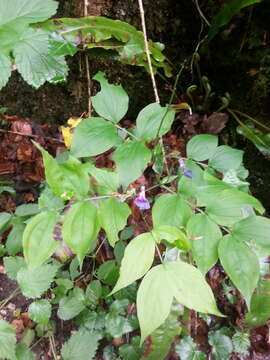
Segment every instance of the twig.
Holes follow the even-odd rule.
[[[11,134],[23,136],[35,138],[41,138],[53,141],[64,144],[64,141],[63,141],[59,139],[43,136],[41,135],[27,134],[19,132],[13,131],[2,129],[0,129],[0,133],[9,133]]]
[[[146,30],[145,19],[143,4],[142,0],[138,0],[138,1],[140,12],[142,27],[143,32],[144,36],[145,50],[147,57],[151,79],[156,102],[159,103],[160,103],[157,87],[153,70],[148,43]]]
[[[199,5],[198,0],[194,0],[195,5],[198,12],[201,18],[207,25],[208,26],[210,27],[211,25],[207,19],[206,18],[201,9]]]
[[[85,62],[87,79],[87,83],[88,101],[88,116],[91,116],[92,110],[91,90],[92,84],[90,73],[89,59],[87,53],[85,53]],[[84,16],[86,17],[88,16],[88,12],[89,0],[84,0]]]

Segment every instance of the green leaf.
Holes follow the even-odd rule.
[[[35,360],[36,358],[34,353],[23,343],[19,343],[17,344],[16,345],[16,360]]]
[[[122,359],[125,360],[140,360],[143,353],[144,349],[145,348],[140,346],[140,338],[137,336],[133,336],[131,339],[131,343],[122,345],[119,348],[119,353]],[[113,359],[111,358],[107,359],[109,360]]]
[[[17,274],[19,270],[23,267],[25,267],[25,261],[23,257],[15,256],[14,257],[10,256],[4,258],[4,265],[5,271],[10,279],[15,280],[17,279]]]
[[[23,248],[22,247],[22,241],[23,233],[25,229],[25,224],[20,220],[14,224],[11,230],[8,235],[6,243],[6,248],[9,255],[14,255],[18,253],[22,252]]]
[[[93,359],[95,355],[98,345],[99,335],[95,333],[81,330],[78,333],[70,337],[70,338],[63,346],[61,350],[61,354],[64,360],[86,360]]]
[[[206,204],[206,211],[210,218],[216,222],[220,225],[231,226],[245,217],[246,210],[246,206],[255,208],[261,214],[265,211],[260,201],[250,195],[235,189],[227,189],[229,190],[224,190],[219,193],[218,197],[208,197],[208,200]]]
[[[34,268],[21,268],[17,275],[17,280],[19,284],[21,290],[24,296],[30,298],[37,298],[41,296],[50,286],[59,267],[55,265],[44,264]]]
[[[112,122],[117,123],[123,118],[126,113],[128,109],[128,105],[129,99],[127,94],[124,90],[121,85],[119,86],[112,85],[108,83],[103,72],[99,72],[92,78],[99,82],[101,86],[101,91],[96,95],[92,97],[92,103],[94,108],[98,115]]]
[[[62,298],[59,303],[59,308],[57,312],[58,317],[63,320],[69,320],[73,318],[83,311],[85,309],[86,305],[86,298],[83,290],[79,288],[74,288],[69,294],[68,296]]]
[[[124,334],[126,334],[135,330],[139,327],[138,319],[134,316],[124,317],[114,312],[110,312],[106,315],[105,322],[105,326],[106,332],[114,338],[119,338]]]
[[[173,297],[181,304],[197,311],[214,314],[219,316],[223,316],[217,308],[213,294],[210,287],[199,270],[192,266],[181,261],[172,261],[153,267],[146,275],[142,281],[137,294],[137,309],[141,332],[141,343],[150,334],[162,324],[169,315]]]
[[[270,298],[268,293],[264,293],[266,294],[253,294],[251,298],[250,312],[247,313],[245,317],[245,323],[249,326],[253,326],[257,327],[258,326],[265,325],[270,316]]]
[[[37,323],[47,325],[50,318],[51,314],[51,305],[48,300],[45,299],[41,299],[31,303],[28,309],[28,312],[31,319]]]
[[[170,349],[172,344],[175,339],[175,337],[179,335],[181,331],[181,328],[179,320],[179,316],[181,315],[181,311],[179,311],[179,304],[178,306],[174,306],[169,315],[165,321],[161,326],[152,333],[151,338],[151,351],[143,356],[140,360],[164,360]]]
[[[153,103],[148,105],[140,111],[136,120],[137,129],[136,130],[136,135],[141,139],[149,141],[154,139],[167,133],[170,129],[174,119],[175,115],[175,111],[170,109],[167,107],[162,107],[157,103]]]
[[[153,229],[152,233],[156,242],[160,243],[163,240],[165,240],[171,244],[172,244],[185,251],[191,250],[190,249],[190,241],[185,234],[185,233],[175,226],[164,225]]]
[[[233,350],[232,342],[229,336],[225,335],[220,331],[216,331],[214,332],[209,332],[208,338],[209,343],[212,347],[212,354],[216,360],[228,360]]]
[[[197,214],[191,216],[188,222],[187,227],[187,232],[191,239],[192,254],[199,269],[205,274],[214,266],[218,259],[218,246],[219,242],[222,237],[222,234],[218,226],[206,215],[201,214]]]
[[[98,270],[97,275],[98,279],[102,281],[106,284],[114,286],[119,276],[119,268],[115,260],[108,260],[99,267]]]
[[[249,340],[250,334],[241,330],[239,331],[237,330],[234,335],[233,334],[232,340],[234,351],[235,352],[242,355],[249,355],[249,349],[251,345]]]
[[[138,178],[144,171],[148,163],[151,159],[151,151],[146,147],[144,143],[133,140],[124,143],[118,147],[114,154],[114,158],[119,176],[120,182],[123,186],[125,188],[132,182]]]
[[[10,22],[16,23],[20,23],[29,24],[43,21],[55,14],[58,5],[56,1],[52,0],[16,0],[11,1],[13,2],[3,1],[0,4],[0,25],[7,24]]]
[[[260,129],[256,128],[255,128],[253,123],[244,122],[242,126],[238,126],[237,129],[237,133],[245,137],[250,140],[263,155],[268,156],[270,155],[270,134],[268,133],[263,133]]]
[[[181,176],[181,177],[178,184],[178,193],[185,197],[189,199],[195,199],[196,197],[196,193],[199,187],[205,185],[204,174],[204,172],[199,165],[198,165],[193,161],[189,159],[184,162],[185,163],[188,169],[191,170],[193,175],[191,179],[185,176]]]
[[[111,294],[112,294],[127,286],[142,277],[150,268],[153,262],[154,258],[155,246],[155,242],[151,233],[143,233],[131,241],[127,246],[125,250],[124,257],[121,264],[120,272],[120,276]]]
[[[176,227],[185,226],[188,220],[192,213],[190,207],[186,203],[184,199],[180,195],[168,194],[164,194],[159,197],[154,204],[152,212],[154,228],[165,225],[176,226]]]
[[[220,260],[223,267],[226,272],[237,289],[241,292],[245,299],[247,305],[250,309],[250,299],[253,292],[257,285],[259,278],[259,262],[257,257],[249,248],[245,243],[236,239],[231,235],[226,235],[220,242],[218,251]]]
[[[18,217],[31,216],[38,214],[40,211],[38,205],[39,204],[22,204],[16,208],[15,215],[20,216]]]
[[[270,220],[267,218],[259,216],[250,216],[234,224],[232,231],[232,235],[236,238],[243,241],[247,241],[252,243],[262,251],[265,256],[269,255],[270,247],[269,238],[270,240]]]
[[[54,195],[51,189],[50,189],[47,185],[39,197],[38,201],[38,205],[41,210],[49,210],[56,211],[54,210],[60,211],[64,209],[65,204],[64,200],[59,198]]]
[[[1,53],[0,54],[0,89],[4,87],[8,81],[8,80],[11,75],[11,63],[9,59],[5,54]]]
[[[63,278],[57,278],[55,281],[55,282],[57,286],[52,289],[52,291],[55,297],[50,301],[54,304],[55,304],[59,302],[61,298],[65,296],[68,290],[69,290],[73,288],[73,283],[71,280]]]
[[[215,152],[214,153],[211,157],[208,164],[216,170],[220,172],[225,173],[225,172],[233,169],[235,170],[239,168],[242,163],[243,159],[243,154],[245,153],[241,150],[234,149],[231,147],[226,145],[222,145],[222,146],[217,147]]]
[[[1,319],[0,320],[0,358],[15,360],[16,358],[15,353],[16,335],[15,330],[10,324],[5,321]]]
[[[65,162],[60,164],[46,151],[38,144],[34,143],[35,145],[42,153],[45,170],[46,180],[55,195],[67,200],[74,196],[83,197],[87,196],[90,186],[88,173],[86,168],[80,161],[70,155],[69,159]]]
[[[214,19],[211,26],[207,36],[209,41],[214,38],[219,31],[221,27],[229,23],[232,17],[238,13],[242,8],[261,2],[261,0],[231,0],[231,1],[224,6],[224,7],[217,15]]]
[[[12,217],[12,215],[8,213],[4,212],[1,212],[0,215],[0,233],[4,232],[7,228],[7,226],[9,222]]]
[[[53,238],[53,232],[56,225],[59,219],[59,213],[50,211],[52,212],[43,212],[35,216],[27,223],[23,236],[23,248],[25,260],[28,265],[32,267],[40,265],[43,263],[52,255],[59,245]]]
[[[121,203],[114,198],[110,198],[112,199],[103,200],[99,208],[99,216],[101,227],[105,230],[109,243],[113,248],[115,244],[119,239],[118,235],[119,231],[123,229],[126,225],[127,219],[131,213],[129,206],[125,203]]]
[[[180,343],[175,346],[175,350],[177,354],[181,357],[181,360],[206,360],[206,354],[202,353],[202,352],[197,350],[197,346],[196,344],[190,336],[184,336],[186,337],[182,338]]]
[[[113,193],[118,191],[119,183],[119,177],[117,173],[112,171],[107,170],[109,169],[104,169],[98,168],[94,166],[89,166],[88,169],[89,174],[94,177],[97,182],[98,189],[98,193],[102,195],[105,195]]]
[[[20,34],[20,36],[13,48],[13,52],[17,68],[20,73],[26,82],[36,88],[40,87],[45,81],[50,81],[57,77],[64,80],[67,76],[68,70],[65,60],[63,56],[51,56],[49,53],[49,44],[48,33],[41,30],[36,30],[29,28]]]
[[[200,135],[196,135],[191,138],[187,144],[187,156],[192,159],[198,161],[203,161],[209,159],[213,155],[216,150],[218,144],[218,140],[217,136],[202,134]]]
[[[114,146],[119,143],[120,139],[117,134],[115,126],[102,118],[96,117],[90,117],[82,120],[75,130],[74,136],[72,141],[71,152],[75,157],[81,157],[92,156],[100,154],[108,150]]]
[[[73,251],[78,257],[80,263],[82,263],[84,257],[90,250],[91,245],[95,240],[99,231],[100,227],[97,214],[97,208],[89,201],[84,201],[73,204],[65,217],[62,229],[62,233],[64,241]]]

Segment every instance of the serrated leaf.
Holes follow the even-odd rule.
[[[206,354],[202,353],[201,351],[197,350],[197,346],[196,344],[190,336],[185,336],[181,341],[180,343],[175,346],[175,350],[177,354],[181,357],[181,360],[206,360]]]
[[[269,255],[270,247],[270,220],[267,218],[259,216],[250,216],[234,224],[232,231],[232,235],[239,240],[251,242],[261,250],[265,256]]]
[[[92,359],[95,355],[98,345],[99,335],[95,333],[81,330],[78,333],[70,337],[70,339],[62,346],[61,353],[63,360],[87,360]]]
[[[15,353],[16,335],[15,330],[10,324],[5,321],[1,319],[0,320],[0,358],[2,358],[10,360],[15,360],[16,358]]]
[[[164,194],[159,197],[156,201],[153,207],[152,211],[153,221],[154,227],[158,227],[160,226],[167,225],[179,227],[185,225],[192,213],[190,207],[186,203],[182,196],[174,194]]]
[[[216,170],[220,172],[225,173],[226,171],[234,169],[235,170],[239,168],[242,163],[243,159],[243,155],[244,153],[242,150],[234,149],[231,147],[226,145],[222,145],[222,146],[217,147],[214,153],[209,160],[209,166],[213,167]]]
[[[49,53],[49,42],[48,33],[41,30],[36,30],[29,28],[21,33],[19,40],[13,47],[13,52],[17,68],[20,73],[26,82],[36,88],[40,87],[45,81],[51,81],[55,78],[59,78],[63,80],[67,77],[68,69],[64,57],[60,56],[51,56]]]
[[[259,262],[257,256],[249,248],[244,242],[238,240],[231,235],[226,235],[220,242],[218,251],[220,260],[223,267],[227,273],[233,283],[236,287],[242,294],[246,301],[247,307],[250,308],[250,302],[251,296],[253,292],[257,285],[259,278]]]
[[[146,147],[144,143],[133,140],[124,143],[118,147],[114,154],[114,158],[119,176],[120,182],[123,186],[125,188],[132,182],[138,178],[144,171],[148,163],[151,159],[151,151]]]
[[[82,163],[77,159],[71,156],[63,163],[58,163],[56,159],[55,159],[37,143],[34,143],[35,145],[42,153],[45,170],[46,180],[52,190],[54,194],[66,200],[74,196],[82,197],[84,198],[88,193],[90,185],[89,182],[89,177],[86,169]]]
[[[162,136],[167,133],[170,129],[174,119],[175,115],[175,111],[170,109],[167,107],[162,107],[157,103],[153,103],[148,105],[140,111],[136,120],[137,129],[136,130],[136,135],[141,139],[149,141],[154,139],[159,136]]]
[[[154,256],[155,246],[155,242],[151,233],[143,233],[134,239],[127,245],[121,265],[120,272],[120,276],[111,294],[112,294],[129,285],[135,281],[143,276],[150,268],[153,262]]]
[[[83,119],[80,123],[76,128],[72,142],[71,151],[72,154],[78,157],[94,156],[102,153],[108,150],[114,146],[119,143],[120,139],[117,134],[115,126],[102,118],[96,117],[91,118]]]
[[[251,345],[250,341],[249,339],[250,335],[248,332],[240,331],[236,331],[232,338],[233,347],[235,352],[239,354],[246,355],[250,354],[249,353],[249,349]]]
[[[212,347],[212,354],[216,360],[228,360],[230,357],[230,355],[233,350],[232,342],[229,336],[225,335],[220,331],[216,331],[214,332],[209,332],[208,338],[209,343]]]
[[[0,233],[1,233],[6,230],[6,226],[7,226],[9,222],[12,217],[12,215],[8,213],[4,212],[0,213]]]
[[[200,214],[196,214],[191,216],[188,222],[187,227],[187,232],[191,239],[192,254],[197,265],[204,275],[214,266],[218,259],[218,246],[219,242],[222,237],[222,234],[219,228],[207,215]]]
[[[16,280],[18,271],[23,267],[25,267],[25,261],[23,257],[15,256],[4,257],[4,265],[5,271],[10,279]]]
[[[48,300],[44,299],[42,299],[31,303],[28,309],[28,312],[31,319],[37,323],[47,325],[50,318],[52,307]]]
[[[131,342],[128,344],[124,344],[119,347],[119,353],[122,359],[125,360],[140,360],[144,350],[144,347],[140,346],[140,339],[138,336],[134,336],[131,338]],[[108,360],[110,360],[113,358],[108,358]]]
[[[59,303],[59,308],[57,312],[58,317],[63,320],[69,320],[75,317],[76,316],[85,309],[86,305],[86,298],[84,293],[82,289],[78,288],[74,288],[72,292],[69,293],[69,295],[62,298]]]
[[[30,298],[37,298],[41,296],[50,286],[58,269],[58,266],[54,265],[44,264],[34,268],[21,268],[17,274],[17,280],[21,290],[24,296]]]
[[[59,219],[59,213],[50,211],[52,212],[43,212],[35,216],[27,223],[23,236],[23,248],[25,260],[28,265],[32,267],[40,265],[43,263],[52,255],[59,245],[53,238],[53,232],[56,225]]]
[[[11,230],[8,235],[6,243],[6,248],[9,255],[14,255],[18,253],[22,252],[23,248],[22,247],[22,239],[24,230],[26,225],[20,220],[14,224]]]
[[[101,91],[96,95],[92,97],[92,103],[94,108],[98,115],[112,122],[117,123],[123,118],[126,113],[128,109],[128,105],[129,99],[127,94],[120,84],[119,86],[109,84],[105,77],[105,74],[102,72],[98,72],[92,79],[99,82],[101,86]]]
[[[121,203],[115,199],[113,198],[102,201],[99,208],[99,216],[101,227],[105,230],[109,243],[113,248],[115,244],[119,239],[118,235],[119,231],[123,229],[126,225],[127,219],[131,213],[129,206],[125,203]]]
[[[0,54],[0,89],[4,87],[8,81],[8,80],[11,75],[11,63],[9,59],[5,54],[1,53]]]
[[[192,159],[198,161],[203,161],[209,159],[214,153],[216,149],[218,144],[218,140],[217,136],[211,135],[202,134],[200,135],[196,135],[191,138],[187,144],[187,156]]]
[[[80,263],[82,263],[84,256],[89,252],[90,248],[96,237],[100,229],[97,213],[97,208],[89,201],[82,202],[78,202],[72,205],[69,210],[65,217],[62,229],[62,233],[64,241],[73,251],[78,257]]]

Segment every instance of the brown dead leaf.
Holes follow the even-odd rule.
[[[229,118],[228,114],[226,113],[221,113],[215,112],[208,117],[205,115],[203,119],[204,132],[208,134],[216,135],[220,133],[224,128]]]

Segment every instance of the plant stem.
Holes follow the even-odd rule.
[[[55,343],[53,335],[50,335],[49,338],[50,346],[53,356],[54,360],[58,360],[58,357],[57,356]]]
[[[262,123],[254,118],[238,110],[228,109],[250,120],[255,123],[259,126],[265,129],[265,130],[270,131],[270,127],[267,126]]]
[[[9,296],[0,302],[0,309],[2,309],[12,298],[16,296],[20,293],[20,289],[18,288],[16,288]]]
[[[140,140],[139,138],[126,129],[117,124],[116,124],[112,122],[113,125],[117,128],[123,131],[124,131],[130,136],[134,138],[138,141]]]

